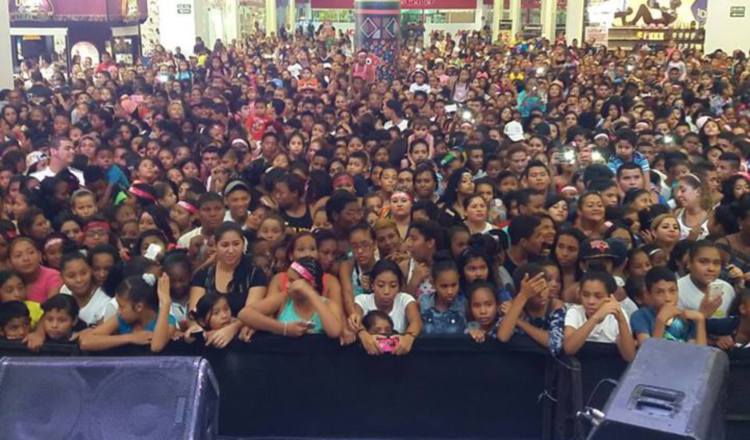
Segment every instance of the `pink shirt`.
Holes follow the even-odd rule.
[[[60,273],[56,270],[41,265],[39,274],[36,280],[32,283],[27,285],[27,300],[43,303],[48,297],[48,293],[53,289],[58,290],[63,284]]]

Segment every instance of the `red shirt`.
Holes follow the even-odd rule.
[[[260,116],[251,115],[245,120],[245,125],[253,140],[260,141],[267,126],[272,120],[265,116],[260,117]]]

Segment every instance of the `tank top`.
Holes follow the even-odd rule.
[[[310,333],[322,333],[323,330],[321,321],[318,313],[313,313],[309,321],[300,317],[294,306],[293,300],[289,298],[282,308],[278,316],[278,321],[283,323],[304,322],[308,322],[312,323],[312,327],[307,331]],[[326,302],[325,298],[322,299]]]

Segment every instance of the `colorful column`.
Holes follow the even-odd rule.
[[[377,65],[378,79],[393,80],[396,76],[399,46],[400,24],[400,0],[355,0],[355,42],[357,50],[364,49],[378,58]]]

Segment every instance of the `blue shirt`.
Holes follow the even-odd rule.
[[[113,165],[107,170],[106,175],[109,184],[111,184],[122,189],[128,189],[130,184],[127,178],[122,170],[117,165]]]
[[[532,111],[537,110],[544,112],[546,111],[546,103],[541,100],[539,96],[529,96],[525,90],[520,92],[517,99],[517,104],[518,110],[523,118],[529,117]]]
[[[532,318],[525,314],[519,319],[523,319],[535,327],[547,331],[549,335],[548,348],[549,352],[553,355],[559,354],[562,349],[564,334],[564,326],[566,310],[564,306],[558,309],[552,310],[548,310],[545,316],[540,318]],[[526,334],[517,324],[514,330],[514,334]],[[503,320],[501,316],[500,322]]]
[[[656,310],[651,307],[643,307],[632,314],[630,318],[630,322],[634,335],[642,334],[653,335],[657,314]],[[663,338],[668,340],[686,342],[695,338],[696,329],[694,323],[690,321],[687,322],[679,318],[674,318],[669,326],[666,325]]]
[[[649,177],[650,167],[648,160],[641,153],[636,151],[633,156],[632,161],[642,169],[644,174],[644,178],[648,181]],[[623,159],[616,155],[611,157],[608,163],[608,167],[616,174],[618,169],[626,162]]]
[[[466,325],[465,313],[466,309],[466,299],[462,296],[458,295],[447,310],[444,312],[439,311],[435,306],[435,294],[431,293],[429,294],[424,294],[419,297],[419,303],[423,325],[422,333],[427,335],[444,334],[461,334],[464,332]]]
[[[118,325],[118,330],[119,334],[128,334],[133,333],[133,326],[123,320],[119,314],[117,315]],[[144,326],[144,330],[152,332],[155,330],[157,318],[155,318]],[[177,321],[170,313],[168,321],[170,327],[177,327]],[[158,317],[158,311],[157,314]]]

